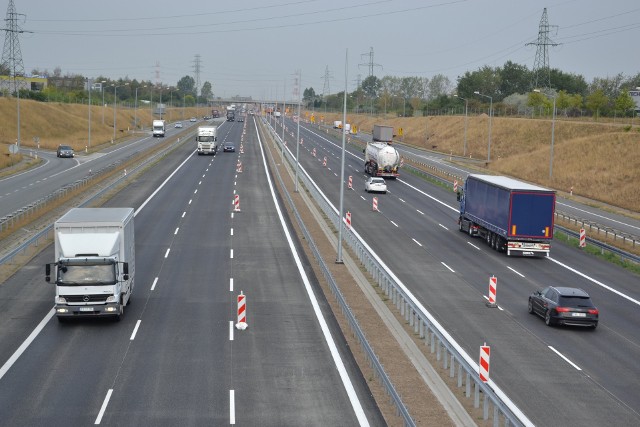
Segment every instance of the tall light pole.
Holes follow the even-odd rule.
[[[89,95],[89,99],[88,124],[88,147],[91,147],[91,109],[92,105],[91,104],[91,100],[92,82],[90,78],[87,78],[87,82]]]
[[[113,128],[113,141],[117,140],[116,139],[116,118],[117,98],[117,88],[120,87],[126,86],[130,83],[126,83],[123,85],[117,85],[113,84],[114,88],[114,101]]]
[[[537,93],[541,93],[547,97],[553,99],[552,124],[551,140],[550,157],[549,174],[549,178],[552,179],[553,167],[554,142],[555,136],[555,130],[556,108],[556,101],[557,95],[552,96],[542,92],[538,89],[532,90]]]
[[[137,130],[138,125],[137,120],[137,110],[138,94],[138,90],[140,86],[137,86],[135,90],[135,96],[134,115],[134,125]],[[144,88],[148,87],[145,85],[141,87]]]
[[[453,96],[461,100],[465,101],[465,118],[464,135],[463,156],[464,157],[466,157],[467,139],[468,118],[468,99],[467,99],[460,97],[456,94]]]
[[[106,80],[102,80],[104,81],[101,81],[102,100],[102,123],[104,126],[104,113],[105,109],[104,92],[104,83],[106,83]]]
[[[487,162],[490,162],[491,137],[492,121],[493,112],[492,107],[492,97],[487,95],[482,94],[478,91],[474,91],[474,94],[484,97],[488,98],[490,99],[489,118],[489,123],[488,128],[489,126],[488,135],[488,149]]]

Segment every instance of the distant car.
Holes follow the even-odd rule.
[[[209,120],[212,118],[208,116],[204,116],[203,119],[204,120]]]
[[[191,117],[190,120],[190,122],[195,122],[198,120],[194,117]]]
[[[238,122],[244,122],[244,118],[243,117],[239,117],[238,120]]]
[[[223,145],[223,152],[235,152],[235,144],[231,142],[225,142]]]
[[[381,192],[386,194],[387,190],[387,186],[385,180],[380,177],[369,177],[365,183],[365,191],[370,192]]]
[[[73,148],[67,145],[59,145],[57,149],[57,157],[62,158],[62,157],[69,158],[73,158],[74,156],[74,152]]]
[[[178,122],[176,123],[175,123],[174,127],[177,128],[183,128],[183,124],[182,122]]]
[[[592,302],[589,295],[583,290],[579,288],[549,286],[530,295],[528,302],[528,310],[530,314],[536,314],[544,318],[545,322],[548,326],[559,325],[588,326],[594,329],[597,327],[599,318],[599,311]]]

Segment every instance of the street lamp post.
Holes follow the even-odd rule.
[[[87,82],[89,95],[89,99],[88,122],[88,146],[91,147],[91,109],[92,105],[91,104],[91,100],[92,82],[90,78],[87,78]]]
[[[492,124],[492,118],[493,114],[492,107],[492,97],[487,95],[482,94],[478,91],[474,91],[474,94],[484,97],[489,98],[490,100],[489,116],[488,135],[488,149],[487,162],[490,162],[491,136]]]
[[[549,174],[549,178],[552,179],[553,167],[554,144],[555,134],[556,107],[556,100],[557,96],[555,95],[553,96],[543,93],[538,89],[532,90],[537,93],[541,93],[549,98],[553,99],[552,124],[551,140],[550,157]]]
[[[104,80],[102,81],[101,82],[102,100],[102,123],[104,126],[104,113],[105,109],[104,92],[104,83],[106,83],[106,81]]]
[[[463,156],[464,157],[466,157],[467,139],[468,118],[468,99],[467,99],[460,97],[456,94],[453,96],[461,100],[465,101],[465,118],[464,135]]]
[[[134,115],[134,125],[137,130],[138,125],[137,120],[137,108],[138,96],[138,92],[139,86],[137,86],[135,92],[135,96]],[[145,85],[141,87],[144,88],[148,87]]]
[[[117,98],[117,88],[120,87],[126,86],[130,83],[126,83],[123,85],[117,85],[113,84],[114,88],[114,109],[113,120],[113,141],[117,140],[116,139],[116,118]]]

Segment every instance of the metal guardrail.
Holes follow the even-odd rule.
[[[172,150],[180,143],[180,137],[174,143],[159,151],[144,160],[128,172],[116,178],[110,183],[101,189],[92,196],[79,205],[79,207],[85,206],[92,202],[97,198],[102,196],[106,192],[110,190],[126,178],[129,173],[134,173],[147,165],[152,163]],[[48,237],[48,233],[52,230],[54,224],[51,224],[0,258],[0,265],[11,263],[20,253],[24,253],[32,244],[37,247],[41,239]],[[54,200],[54,197],[61,197],[59,190],[50,195],[39,200]],[[112,170],[123,162],[119,161],[111,164],[102,169],[103,173],[107,169]],[[82,182],[82,185],[87,185],[89,181],[82,179],[62,188],[64,188],[74,185],[81,185],[78,183]],[[99,171],[89,177],[93,179],[101,175]],[[65,191],[69,192],[68,188]]]
[[[610,227],[606,227],[592,221],[584,220],[584,219],[572,216],[563,212],[556,211],[555,215],[570,223],[573,223],[591,231],[595,231],[596,235],[604,234],[605,238],[613,238],[614,242],[620,240],[624,244],[630,244],[634,248],[638,245],[640,245],[640,237],[614,229]]]
[[[627,252],[615,247],[599,241],[590,237],[586,237],[586,242],[590,245],[594,246],[598,248],[603,252],[607,251],[612,253],[618,256],[623,259],[636,263],[640,264],[640,256],[635,255]],[[561,232],[569,236],[574,238],[579,239],[579,233],[564,227],[555,224],[554,232]]]
[[[405,426],[414,426],[416,425],[409,412],[385,371],[373,349],[369,344],[364,333],[361,329],[355,316],[349,307],[331,273],[320,253],[311,235],[305,225],[288,191],[277,168],[276,175],[280,183],[286,198],[315,258],[319,265],[326,280],[353,332],[376,375],[380,380],[387,393],[396,407],[397,415],[401,416]],[[280,136],[273,134],[273,128],[267,127],[271,132],[271,136],[280,143]]]
[[[359,235],[353,227],[349,228],[344,227],[343,237],[367,271],[416,333],[430,345],[430,352],[436,354],[436,360],[443,363],[443,368],[449,370],[449,376],[453,379],[457,375],[457,388],[465,387],[465,396],[471,399],[473,387],[473,408],[480,408],[480,393],[483,397],[483,419],[488,420],[492,411],[493,426],[499,426],[503,420],[505,425],[528,426],[534,425],[491,379],[486,384],[479,379],[479,366],[413,295]],[[311,179],[301,166],[299,178],[320,207],[336,228],[340,227],[340,219],[337,210]],[[286,158],[291,164],[295,164],[295,155],[285,146]],[[275,132],[274,137],[281,144],[280,136]]]

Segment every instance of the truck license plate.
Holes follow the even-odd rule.
[[[94,310],[94,308],[92,307],[81,307],[80,306],[79,311],[86,312],[93,312]]]

